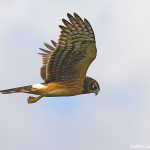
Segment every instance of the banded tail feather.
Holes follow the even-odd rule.
[[[32,89],[33,86],[32,85],[28,85],[28,86],[19,87],[10,89],[2,90],[1,89],[0,93],[5,94],[19,93],[30,93]]]
[[[36,102],[42,98],[44,96],[41,95],[41,91],[39,91],[45,88],[45,85],[43,84],[35,84],[31,85],[25,86],[14,88],[4,90],[0,90],[0,93],[5,94],[20,93],[28,93],[40,95],[38,97],[34,97],[30,96],[27,101],[28,101],[28,104],[31,104]]]

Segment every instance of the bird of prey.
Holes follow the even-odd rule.
[[[48,97],[69,96],[73,96],[81,94],[95,93],[97,95],[100,90],[99,85],[97,81],[90,77],[86,76],[87,71],[90,65],[95,58],[97,53],[95,37],[94,32],[88,20],[84,18],[83,20],[77,13],[72,14],[67,13],[68,21],[63,18],[62,21],[64,25],[59,25],[61,30],[58,42],[51,41],[53,46],[49,45],[50,44],[44,43],[44,44],[47,49],[40,48],[41,52],[42,53],[38,53],[42,56],[42,61],[43,65],[40,69],[40,73],[41,77],[44,81],[43,83],[30,85],[26,86],[9,89],[5,90],[1,90],[0,93],[4,94],[19,93],[27,93],[39,95],[38,97],[28,97],[28,103],[30,104],[36,102],[43,97]]]

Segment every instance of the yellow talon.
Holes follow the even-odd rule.
[[[30,104],[35,103],[43,97],[43,96],[34,97],[30,96],[29,96],[28,100],[28,104]]]

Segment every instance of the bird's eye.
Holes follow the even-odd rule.
[[[92,85],[92,90],[96,90],[97,88],[97,86],[96,85]]]

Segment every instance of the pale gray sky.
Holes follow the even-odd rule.
[[[0,89],[12,88],[14,87],[42,82],[39,73],[39,69],[41,65],[41,58],[36,54],[39,47],[43,47],[43,42],[47,42],[52,39],[57,41],[59,33],[58,25],[61,24],[61,18],[66,16],[67,11],[71,13],[76,12],[90,21],[95,32],[98,52],[97,58],[89,69],[88,74],[100,82],[101,92],[97,97],[93,94],[64,98],[44,98],[36,104],[28,105],[26,101],[29,95],[25,94],[4,95],[0,95],[0,149],[7,150],[34,150],[48,149],[57,150],[85,150],[126,150],[131,149],[130,145],[141,145],[150,146],[150,92],[149,93],[150,85],[150,41],[150,12],[149,8],[150,4],[150,0],[93,0],[79,1],[81,0],[71,1],[67,0],[61,1],[56,0],[51,2],[47,0],[40,1],[30,0],[15,0],[11,1],[7,0],[0,0],[0,7],[0,72],[1,76],[0,81]]]

